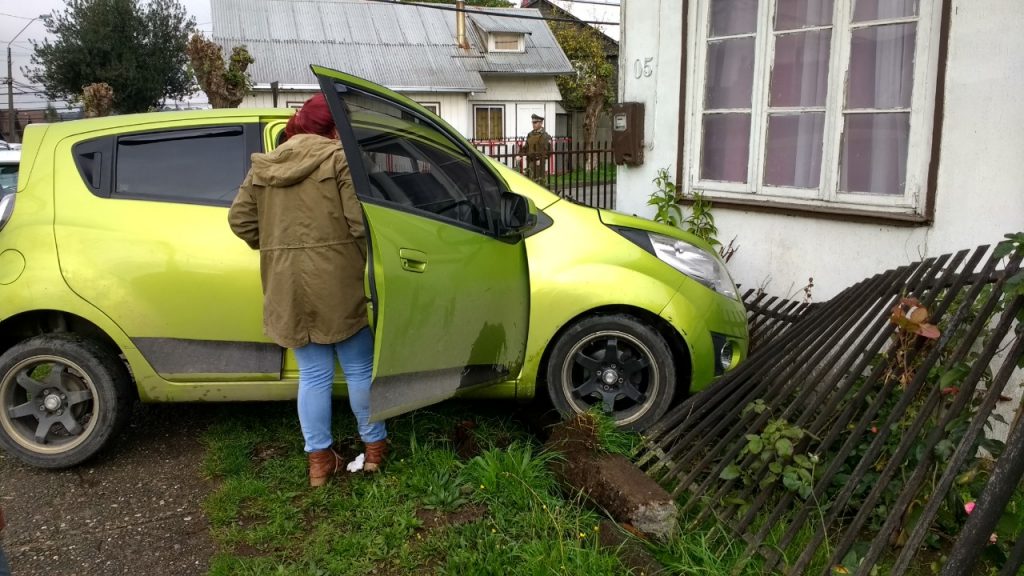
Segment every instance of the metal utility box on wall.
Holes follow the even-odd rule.
[[[637,166],[643,163],[644,142],[644,104],[635,102],[625,102],[612,105],[612,151],[615,164]]]

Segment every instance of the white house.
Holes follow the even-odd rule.
[[[668,168],[687,193],[698,190],[710,198],[723,242],[735,237],[740,249],[728,266],[745,287],[765,286],[770,294],[793,297],[813,277],[813,299],[819,301],[876,272],[927,257],[1001,240],[1004,233],[1024,230],[1024,57],[1024,1],[1008,0],[623,0],[620,52],[620,101],[645,104],[645,162],[618,172],[618,210],[651,217],[648,200],[658,168]]]
[[[468,138],[499,139],[526,135],[531,129],[530,118],[533,113],[554,119],[561,98],[554,77],[570,73],[574,70],[537,10],[510,8],[467,9],[462,14],[452,5],[423,5],[356,0],[211,0],[213,39],[229,51],[234,45],[245,44],[255,61],[249,69],[255,85],[252,95],[243,102],[242,107],[273,107],[272,82],[278,84],[277,105],[297,107],[318,89],[308,65],[316,64],[350,73],[396,90],[432,109]]]

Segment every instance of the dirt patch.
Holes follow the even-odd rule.
[[[271,460],[284,456],[287,452],[287,446],[282,443],[264,443],[256,446],[253,451],[252,458],[257,465],[261,465]]]
[[[415,516],[420,520],[421,524],[419,531],[428,531],[444,526],[456,526],[473,522],[481,519],[485,517],[488,510],[486,506],[477,504],[466,505],[450,512],[441,512],[436,510],[424,509],[419,509],[415,512]]]
[[[677,527],[677,508],[669,493],[624,457],[617,454],[605,454],[600,451],[597,424],[591,416],[585,414],[576,416],[554,427],[546,444],[548,449],[561,453],[564,458],[551,461],[550,467],[560,484],[570,493],[581,493],[599,509],[621,524],[628,524],[645,535],[668,539]]]
[[[216,549],[209,535],[209,525],[200,505],[215,486],[202,478],[201,468],[204,450],[199,440],[201,433],[226,410],[238,409],[227,405],[154,405],[137,407],[126,429],[108,451],[80,467],[62,471],[47,471],[28,467],[0,451],[0,501],[10,522],[2,541],[11,563],[12,573],[21,576],[48,575],[58,573],[105,576],[146,574],[151,576],[204,574]]]

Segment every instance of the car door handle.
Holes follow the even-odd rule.
[[[409,271],[414,272],[421,273],[425,272],[427,264],[427,255],[419,250],[401,248],[399,252],[402,268]]]

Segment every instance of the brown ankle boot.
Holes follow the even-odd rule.
[[[308,454],[310,486],[315,487],[323,486],[331,475],[335,474],[344,469],[345,465],[341,457],[332,449],[329,448],[312,452]]]
[[[379,471],[382,464],[387,455],[389,448],[387,440],[365,443],[365,459],[363,467],[364,472],[374,473]]]

